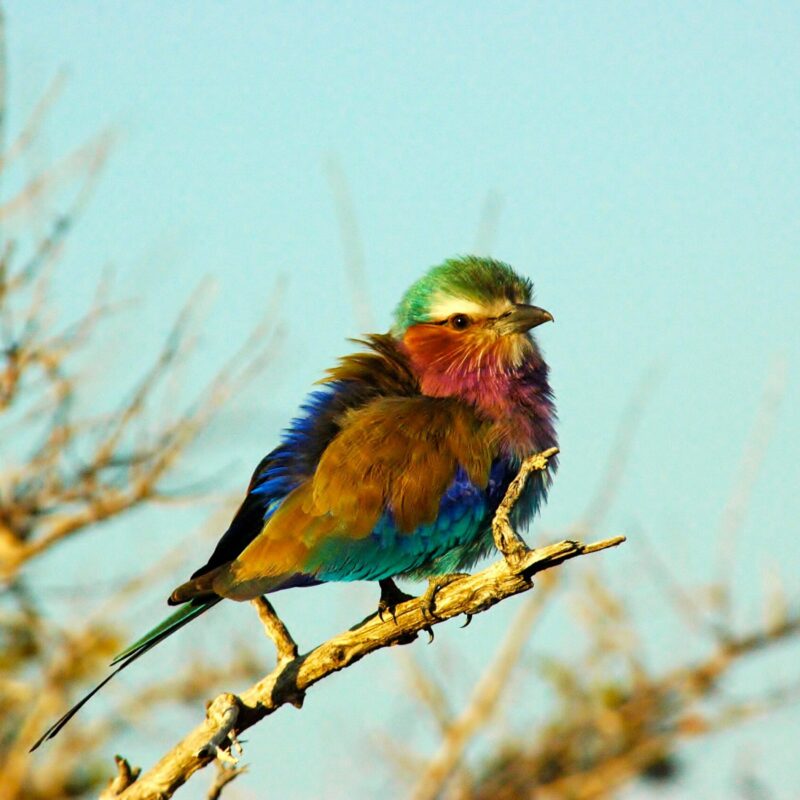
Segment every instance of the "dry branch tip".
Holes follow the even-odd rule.
[[[207,708],[207,723],[213,732],[208,742],[199,748],[195,754],[197,758],[214,757],[224,764],[235,765],[239,762],[237,756],[243,754],[243,749],[236,736],[234,727],[238,718],[241,705],[240,699],[235,695],[228,693],[222,693]]]
[[[100,796],[100,800],[112,800],[117,797],[135,782],[141,772],[141,767],[132,767],[126,758],[120,755],[115,755],[114,758],[117,768],[117,775],[112,778],[106,788]]]
[[[532,455],[524,460],[517,474],[509,486],[504,497],[495,513],[492,525],[492,532],[496,547],[512,568],[519,564],[531,552],[525,542],[514,529],[510,521],[510,515],[524,488],[531,472],[546,470],[550,459],[559,453],[559,448],[554,447]]]

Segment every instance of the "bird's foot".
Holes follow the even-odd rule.
[[[423,614],[431,618],[436,618],[435,608],[436,596],[440,590],[452,583],[463,578],[470,577],[469,573],[450,573],[429,578],[428,590],[421,596]],[[469,620],[465,624],[469,624]]]
[[[389,613],[396,624],[396,607],[404,602],[415,599],[413,596],[405,593],[399,589],[392,579],[385,579],[378,581],[381,589],[381,594],[378,606],[378,615],[380,620],[384,621],[384,614]]]

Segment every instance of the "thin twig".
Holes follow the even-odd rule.
[[[575,528],[579,535],[585,535],[589,531],[597,528],[603,523],[617,496],[629,461],[631,450],[636,438],[636,434],[647,406],[661,377],[661,370],[655,363],[644,374],[630,399],[618,425],[612,446],[609,450],[608,461],[605,468],[599,473],[601,477],[597,484],[597,490],[588,504]]]
[[[524,488],[529,475],[532,471],[543,471],[547,468],[548,460],[560,452],[556,446],[543,452],[535,454],[525,459],[517,475],[509,486],[495,514],[492,525],[492,530],[496,547],[511,565],[520,563],[530,551],[526,544],[510,524],[510,515]]]
[[[772,437],[780,406],[786,390],[787,380],[787,364],[785,358],[777,357],[772,362],[765,383],[761,400],[751,432],[746,441],[741,460],[736,471],[730,495],[721,516],[717,533],[718,559],[717,573],[719,585],[723,587],[727,585],[725,578],[732,572],[735,556],[737,535],[744,521],[758,476],[765,461],[768,445]],[[730,624],[732,606],[730,594],[723,590],[720,600],[722,620],[726,624]]]
[[[502,197],[495,192],[489,191],[486,196],[483,203],[472,252],[477,255],[490,255],[493,248],[504,203]]]
[[[437,678],[436,672],[426,670],[421,663],[408,652],[403,652],[403,662],[402,672],[405,680],[421,704],[430,715],[440,732],[444,734],[449,728],[455,715],[444,686]],[[397,743],[392,741],[393,746]],[[415,768],[415,773],[419,770]]]
[[[142,769],[138,767],[132,768],[128,760],[119,755],[115,755],[115,761],[117,766],[118,774],[111,780],[106,788],[100,796],[99,800],[113,800],[118,797],[121,793],[135,782]]]
[[[247,767],[233,766],[228,765],[218,760],[217,763],[217,771],[214,779],[206,795],[206,800],[217,800],[221,797],[222,791],[227,785],[247,771]]]
[[[358,226],[357,217],[348,184],[346,174],[339,158],[334,153],[325,160],[325,169],[331,189],[341,237],[346,276],[349,284],[353,308],[360,332],[373,330],[373,316],[368,296],[364,250]]]

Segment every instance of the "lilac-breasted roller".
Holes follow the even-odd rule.
[[[496,509],[525,456],[556,446],[554,406],[546,364],[530,331],[553,316],[531,304],[532,284],[508,265],[492,259],[471,256],[452,259],[430,269],[401,298],[390,333],[364,337],[360,352],[342,358],[309,396],[275,448],[257,466],[241,506],[207,562],[172,592],[168,602],[181,608],[116,657],[117,670],[55,724],[35,745],[55,735],[80,707],[117,672],[224,598],[242,601],[287,588],[311,586],[332,581],[380,581],[383,607],[390,607],[401,594],[391,579],[431,577],[468,569],[492,548],[491,522]],[[556,460],[550,460],[549,471],[533,474],[513,512],[515,525],[526,525],[544,500]]]

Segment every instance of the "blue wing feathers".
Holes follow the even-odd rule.
[[[437,518],[409,533],[401,533],[395,524],[391,508],[385,510],[370,535],[364,538],[332,537],[319,549],[314,563],[307,565],[307,574],[297,576],[298,585],[322,581],[376,580],[400,574],[429,574],[467,568],[491,549],[491,519],[518,467],[506,459],[497,459],[492,465],[487,486],[483,489],[472,483],[464,469],[459,467],[452,482],[442,497]],[[195,576],[233,559],[259,534],[263,526],[291,491],[313,475],[321,454],[338,431],[341,414],[364,392],[347,381],[335,381],[310,394],[301,408],[302,413],[295,418],[282,435],[280,444],[259,464],[252,477],[247,497],[206,565],[196,572]],[[515,523],[524,525],[536,511],[546,492],[546,484],[534,475],[516,510]]]
[[[247,495],[225,534],[221,538],[207,563],[192,574],[194,578],[236,558],[259,534],[265,522],[290,492],[312,474],[321,453],[338,430],[336,420],[347,403],[348,386],[342,382],[333,382],[316,391],[312,392],[301,407],[301,413],[290,424],[281,437],[281,443],[260,462],[253,474]]]

